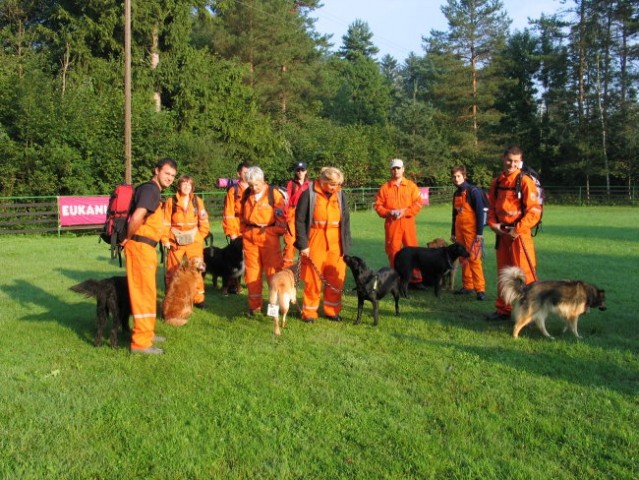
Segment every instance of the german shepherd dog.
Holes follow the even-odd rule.
[[[110,347],[115,349],[118,345],[118,331],[130,332],[129,321],[131,311],[128,286],[126,277],[122,276],[115,276],[101,280],[89,279],[71,287],[70,290],[84,295],[87,297],[94,297],[97,301],[96,335],[94,341],[95,346],[101,346],[103,341],[103,331],[105,327],[109,316],[111,316],[112,326],[110,333]]]
[[[395,270],[387,267],[382,268],[376,272],[368,268],[364,260],[356,256],[352,256],[344,255],[344,260],[351,270],[356,283],[356,287],[358,299],[358,306],[357,317],[354,323],[359,325],[362,316],[364,301],[367,300],[371,302],[373,306],[373,317],[374,325],[378,326],[379,310],[379,300],[389,293],[393,295],[395,302],[395,314],[400,315],[399,304],[400,291],[399,288],[399,275]]]
[[[461,243],[454,243],[446,247],[433,248],[415,247],[404,247],[395,255],[395,269],[400,277],[400,291],[401,295],[407,298],[407,293],[408,285],[413,269],[417,268],[421,271],[423,282],[431,282],[434,288],[435,297],[438,297],[441,287],[441,280],[444,275],[452,270],[457,259],[461,257],[467,258],[471,255]]]
[[[499,283],[503,299],[513,306],[513,316],[515,324],[512,335],[517,339],[522,328],[534,321],[544,336],[553,338],[547,331],[545,327],[545,320],[552,311],[562,318],[566,324],[564,332],[569,328],[577,338],[581,338],[578,333],[577,326],[580,315],[588,312],[590,308],[597,308],[602,311],[606,311],[605,298],[605,291],[585,282],[576,280],[550,281],[539,281],[526,285],[524,272],[516,266],[501,269],[499,276]]]
[[[238,237],[229,243],[226,247],[222,248],[212,246],[204,248],[203,252],[203,256],[206,266],[206,272],[211,274],[214,288],[217,288],[217,283],[218,277],[222,277],[222,292],[225,297],[229,293],[241,293],[241,284],[240,279],[244,272],[244,263],[242,237]]]
[[[193,257],[181,263],[175,273],[169,285],[162,305],[163,319],[167,324],[175,326],[182,326],[186,324],[193,311],[193,300],[197,287],[197,283],[202,274],[205,270],[205,265],[202,259],[198,257]]]
[[[280,336],[279,314],[282,313],[282,328],[286,327],[286,316],[289,310],[290,303],[296,303],[296,296],[295,275],[291,269],[286,268],[274,274],[271,278],[269,284],[269,307],[267,313],[273,317],[274,325],[274,335]]]

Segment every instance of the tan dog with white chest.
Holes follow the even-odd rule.
[[[286,327],[286,316],[289,310],[290,303],[296,303],[296,297],[295,276],[292,270],[288,269],[283,269],[272,276],[269,283],[269,303],[267,313],[268,316],[272,316],[274,320],[274,335],[280,336],[279,314],[282,313],[282,328]]]

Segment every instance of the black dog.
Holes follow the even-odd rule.
[[[361,317],[365,300],[369,300],[373,306],[373,311],[374,325],[378,326],[379,306],[379,300],[389,293],[393,295],[395,302],[395,313],[399,316],[399,277],[396,271],[385,266],[376,272],[368,268],[365,262],[360,257],[347,255],[343,257],[345,262],[350,268],[356,283],[357,294],[358,298],[358,310],[355,324],[361,323]]]
[[[217,281],[218,277],[222,277],[222,293],[226,296],[233,287],[237,288],[234,293],[240,293],[240,278],[244,272],[244,261],[242,241],[242,237],[238,237],[229,243],[226,247],[222,248],[212,246],[204,248],[203,255],[206,266],[206,272],[202,275],[206,276],[206,273],[211,273],[213,286],[217,289]]]
[[[94,342],[95,346],[102,346],[103,337],[103,331],[106,324],[109,314],[112,320],[112,326],[110,334],[110,346],[115,349],[118,344],[118,330],[121,329],[125,332],[130,332],[129,322],[129,318],[131,311],[128,286],[126,277],[119,276],[115,276],[102,280],[89,279],[69,288],[75,292],[80,293],[88,297],[94,297],[97,301],[97,330]]]
[[[415,247],[404,247],[395,255],[395,269],[398,273],[400,278],[400,292],[402,296],[407,297],[407,288],[413,269],[420,269],[424,283],[432,283],[434,287],[434,293],[438,298],[441,287],[441,279],[447,272],[454,268],[454,261],[460,257],[468,258],[470,254],[462,244],[454,243],[446,247],[433,248]]]

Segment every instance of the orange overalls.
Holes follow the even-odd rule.
[[[273,189],[273,206],[269,202],[269,192],[270,186],[267,185],[257,201],[255,195],[251,193],[241,206],[240,226],[243,243],[245,267],[245,281],[247,286],[249,307],[250,311],[260,310],[262,306],[262,295],[263,273],[265,273],[268,281],[282,266],[282,255],[280,239],[286,229],[286,219],[284,197],[277,189]]]
[[[324,315],[334,317],[340,314],[342,307],[342,292],[346,275],[346,265],[343,258],[342,234],[340,224],[342,217],[338,197],[341,193],[338,188],[329,198],[322,190],[318,182],[313,182],[312,187],[316,195],[314,208],[310,218],[310,230],[308,236],[309,258],[312,263],[321,273],[326,282],[323,293],[324,300],[323,305]],[[301,277],[304,283],[302,315],[304,319],[314,319],[318,318],[322,281],[308,259],[304,259],[301,269]]]
[[[294,245],[295,237],[295,213],[297,202],[302,192],[308,189],[309,183],[308,179],[306,179],[301,185],[294,180],[290,180],[287,185],[287,193],[289,197],[288,203],[287,222],[287,230],[284,236],[283,267],[285,268],[294,264],[295,260],[295,249]]]
[[[478,229],[477,213],[473,208],[468,198],[469,188],[463,188],[460,194],[455,194],[453,198],[454,218],[454,234],[457,242],[462,244],[467,248],[471,255],[469,258],[462,261],[462,276],[463,288],[469,290],[474,290],[477,292],[485,292],[485,281],[482,264],[482,244],[477,240],[477,236],[483,234],[483,229]]]
[[[241,235],[240,226],[241,200],[247,187],[239,183],[237,183],[229,188],[226,195],[224,205],[222,221],[223,230],[225,235],[231,237],[236,237]]]
[[[168,287],[184,256],[189,259],[203,256],[204,241],[210,230],[208,215],[204,206],[203,201],[192,193],[186,198],[178,191],[175,196],[167,199],[164,206],[165,230],[161,243],[170,242],[171,248],[167,250],[165,280],[166,287]],[[184,232],[196,229],[193,243],[186,245],[178,245],[173,229]],[[204,295],[205,291],[203,278],[199,278],[196,293],[193,300],[195,304],[202,303],[205,299]],[[197,204],[197,213],[193,201],[194,197]]]
[[[417,184],[403,177],[399,186],[392,180],[382,185],[377,194],[374,209],[380,217],[385,219],[385,250],[389,260],[390,267],[394,269],[394,259],[397,252],[406,246],[418,246],[417,231],[415,217],[422,208],[422,199]],[[391,210],[407,209],[401,218],[396,218],[391,215]],[[413,272],[412,282],[421,283],[421,273],[418,269]]]
[[[490,204],[488,215],[488,221],[490,225],[497,223],[513,225],[514,230],[519,236],[515,239],[508,235],[497,235],[496,256],[498,273],[506,266],[517,266],[525,272],[527,284],[536,281],[536,257],[531,232],[532,227],[539,222],[542,211],[540,202],[534,182],[528,175],[523,175],[521,183],[521,198],[524,202],[518,198],[515,190],[516,180],[521,171],[517,170],[510,174],[503,173],[492,181],[489,194]],[[497,312],[501,314],[511,314],[511,306],[506,304],[499,291],[495,304]],[[525,211],[521,210],[525,203]]]
[[[126,269],[132,313],[134,318],[131,340],[131,348],[140,349],[145,349],[151,346],[155,331],[157,294],[156,287],[156,274],[158,261],[156,247],[144,242],[146,238],[150,243],[159,241],[164,230],[164,210],[160,203],[155,211],[149,214],[142,225],[138,228],[133,237],[124,244],[124,249],[126,257]]]

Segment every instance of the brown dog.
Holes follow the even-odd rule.
[[[443,276],[442,280],[443,286],[449,288],[452,292],[454,289],[456,273],[459,266],[459,259],[457,258],[452,264],[452,269]],[[427,248],[434,248],[447,247],[449,244],[442,238],[436,238],[427,244]]]
[[[196,257],[189,259],[181,264],[174,275],[168,288],[162,305],[163,317],[165,322],[170,325],[177,326],[182,326],[186,324],[193,311],[193,299],[196,292],[197,284],[198,280],[202,275],[206,267],[202,258]]]
[[[552,339],[545,326],[545,320],[550,313],[554,312],[564,320],[566,324],[564,331],[569,328],[576,337],[580,338],[577,328],[579,317],[593,308],[597,308],[602,311],[606,310],[605,297],[605,291],[585,282],[576,280],[550,281],[539,281],[526,285],[526,277],[523,271],[517,267],[511,266],[501,270],[499,274],[499,282],[504,300],[513,306],[512,314],[515,323],[512,334],[514,338],[518,338],[521,329],[530,323],[534,321],[544,336]]]
[[[282,328],[286,327],[286,316],[289,310],[290,303],[296,303],[296,298],[295,277],[293,271],[289,269],[283,269],[272,276],[269,285],[269,303],[267,312],[268,316],[272,316],[274,320],[274,335],[280,336],[279,313],[282,313]]]

